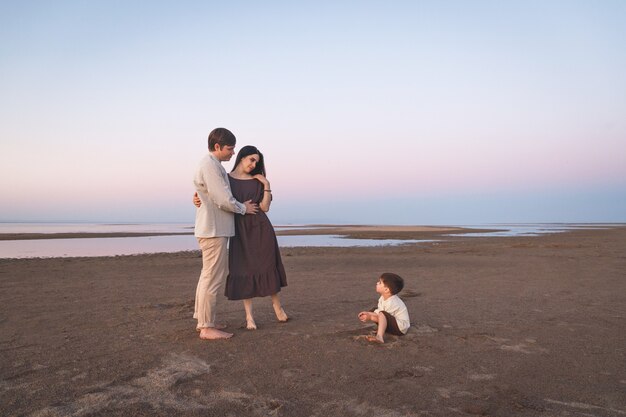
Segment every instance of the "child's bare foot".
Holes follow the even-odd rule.
[[[253,318],[251,317],[247,317],[246,320],[246,328],[249,330],[256,330],[257,328],[256,324]]]
[[[210,340],[227,339],[232,338],[233,334],[221,331],[215,328],[201,328],[200,331],[200,338],[204,340]]]
[[[282,307],[278,308],[274,308],[276,316],[279,322],[287,322],[289,318]]]
[[[373,342],[384,344],[384,340],[383,337],[376,335],[369,335],[366,337],[368,341]]]

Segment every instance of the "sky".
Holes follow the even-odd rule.
[[[227,127],[237,136],[237,147],[251,144],[263,151],[274,197],[270,217],[275,225],[323,223],[374,224],[463,224],[519,222],[626,222],[626,2],[621,0],[455,1],[227,1],[0,1],[0,222],[22,221],[107,222],[194,222],[192,175],[207,149],[207,135],[214,127]]]

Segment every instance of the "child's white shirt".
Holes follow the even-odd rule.
[[[373,312],[377,313],[384,311],[390,314],[395,318],[399,328],[402,333],[406,334],[410,326],[410,321],[408,311],[406,306],[402,300],[396,295],[393,295],[386,300],[381,296],[378,301],[378,308]]]

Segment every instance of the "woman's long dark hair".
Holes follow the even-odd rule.
[[[260,174],[264,176],[266,175],[264,163],[264,158],[262,153],[254,146],[249,145],[241,148],[237,155],[234,166],[231,172],[235,170],[235,169],[243,158],[255,154],[259,156],[259,160],[256,165],[254,170],[249,174],[254,175]]]

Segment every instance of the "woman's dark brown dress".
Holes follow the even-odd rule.
[[[268,296],[278,293],[287,284],[285,271],[283,266],[275,233],[272,225],[265,212],[260,210],[254,215],[243,215],[235,214],[235,236],[231,237],[229,243],[229,273],[226,283],[225,294],[229,300],[236,300]],[[236,179],[229,176],[232,194],[240,202],[251,200],[256,203],[260,203],[263,197],[264,189],[263,184],[255,179],[247,180]]]

